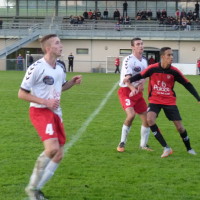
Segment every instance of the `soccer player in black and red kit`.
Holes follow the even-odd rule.
[[[163,154],[161,156],[162,158],[168,156],[173,153],[172,149],[168,146],[159,129],[156,123],[156,119],[162,108],[166,116],[169,120],[173,122],[183,141],[188,153],[195,155],[197,153],[191,147],[189,138],[187,132],[182,123],[182,120],[177,106],[176,105],[176,95],[173,89],[176,81],[183,85],[197,100],[200,104],[200,97],[196,90],[186,77],[175,67],[171,66],[173,59],[173,53],[171,47],[163,47],[160,51],[161,62],[153,64],[140,73],[130,78],[125,78],[124,82],[128,83],[132,82],[149,77],[148,93],[149,107],[148,106],[147,121],[149,126],[155,137],[164,148]]]

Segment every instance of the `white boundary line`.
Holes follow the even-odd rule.
[[[64,149],[65,155],[71,147],[76,143],[85,131],[88,126],[96,116],[97,115],[98,115],[101,110],[107,102],[110,97],[114,91],[117,87],[118,85],[118,81],[113,87],[107,94],[105,98],[104,98],[100,104],[96,109],[87,119],[78,130],[77,132],[67,144],[65,145]]]

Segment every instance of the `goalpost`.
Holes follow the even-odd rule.
[[[30,65],[29,60],[30,55],[33,57],[33,64],[35,62],[44,56],[43,54],[30,54],[26,54],[26,71],[29,66]]]
[[[115,63],[116,56],[107,56],[106,59],[106,73],[114,73],[116,68]],[[120,68],[119,66],[120,70],[122,65],[123,59],[125,57],[122,56],[118,56],[120,60]]]

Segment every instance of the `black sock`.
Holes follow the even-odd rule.
[[[153,133],[155,137],[158,141],[163,147],[168,147],[167,143],[166,142],[161,133],[156,124],[152,125],[154,126],[150,126],[150,128]]]
[[[187,133],[186,129],[183,133],[180,133],[180,135],[187,150],[187,151],[192,149],[190,145],[190,140],[187,134]]]

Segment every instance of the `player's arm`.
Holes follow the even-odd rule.
[[[129,80],[130,80],[131,76],[132,75],[126,75],[126,77],[124,79],[124,83],[128,86],[131,91],[130,96],[134,96],[135,95],[139,92],[138,89],[133,86]]]
[[[200,97],[197,91],[194,87],[190,82],[186,82],[188,83],[184,84],[184,87],[196,98],[199,103],[200,103]]]
[[[68,90],[69,89],[73,86],[81,83],[82,79],[82,76],[80,75],[76,75],[78,76],[74,76],[70,81],[65,82],[63,86],[62,87],[62,91]]]
[[[186,79],[186,78],[181,72],[177,75],[176,80],[184,86],[197,100],[200,104],[200,97],[197,91],[188,79]]]
[[[20,88],[18,94],[18,98],[22,99],[26,101],[35,103],[39,104],[44,105],[48,108],[51,109],[55,109],[59,107],[60,101],[57,99],[47,99],[39,98],[35,96],[34,96],[29,92],[31,91],[28,91],[22,88]]]

